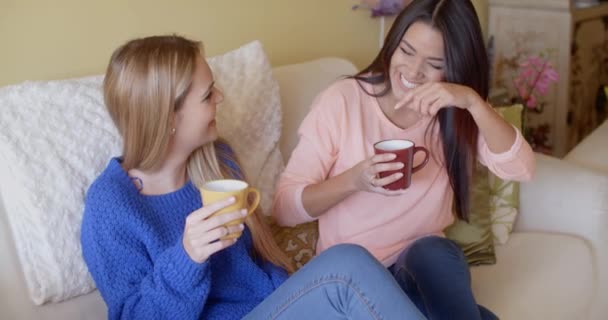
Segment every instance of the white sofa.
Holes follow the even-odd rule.
[[[597,128],[587,137],[582,141],[571,151],[566,155],[565,159],[569,161],[605,174],[608,175],[608,119],[604,123]]]
[[[498,264],[491,266],[476,267],[472,269],[474,291],[479,302],[493,310],[503,319],[606,319],[608,312],[608,176],[567,161],[538,155],[537,174],[533,182],[521,186],[521,212],[513,235],[507,244],[497,248]],[[5,213],[0,204],[0,319],[103,319],[107,317],[105,306],[97,291],[60,303],[35,306],[28,298],[23,275],[20,269]],[[297,141],[296,130],[314,96],[331,82],[340,76],[356,72],[351,62],[335,58],[325,58],[306,63],[275,68],[273,72],[280,85],[283,108],[283,133],[281,141],[281,150],[286,161]],[[584,159],[585,154],[577,156]],[[586,150],[591,153],[596,150]]]

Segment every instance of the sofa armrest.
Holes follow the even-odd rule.
[[[604,304],[608,299],[608,175],[582,167],[568,161],[537,154],[536,175],[530,183],[521,183],[520,196],[520,214],[515,226],[515,231],[540,231],[560,233],[574,235],[586,240],[593,254],[596,286],[595,288],[591,319],[603,319],[606,308]]]
[[[608,119],[602,125],[597,128],[566,155],[565,159],[569,162],[578,164],[579,165],[608,175],[608,148],[605,147],[608,136]]]
[[[537,163],[535,176],[531,182],[521,184],[520,193],[520,213],[515,226],[515,231],[546,231],[573,234],[591,240],[608,234],[608,176],[563,160],[539,154],[535,154]]]

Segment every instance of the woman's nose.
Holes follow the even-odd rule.
[[[222,91],[216,88],[213,89],[217,92],[215,92],[215,103],[218,104],[222,102],[223,102],[224,98]]]
[[[422,71],[424,63],[424,61],[420,59],[416,59],[416,60],[411,62],[408,66],[406,76],[407,77],[409,81],[416,81],[421,80],[421,79],[424,75]]]

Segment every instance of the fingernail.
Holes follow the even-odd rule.
[[[400,162],[399,163],[399,168],[402,168],[406,165],[404,163]]]
[[[239,227],[240,230],[244,230],[244,225],[242,224],[240,224]]]
[[[403,173],[397,173],[397,177],[401,178],[402,176],[403,178]]]
[[[243,209],[242,211],[241,209],[241,214],[242,216],[246,216],[247,214],[247,210]]]
[[[230,197],[229,200],[230,204],[231,203],[236,201],[236,198],[234,197]]]

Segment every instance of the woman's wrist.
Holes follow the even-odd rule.
[[[358,191],[356,183],[351,177],[352,175],[349,170],[339,175],[333,177],[316,184],[309,185],[305,187],[302,193],[302,203],[308,215],[314,218],[317,218],[326,212],[330,208],[352,194]]]
[[[352,168],[337,176],[341,181],[342,182],[340,184],[345,186],[345,190],[344,191],[349,195],[354,193],[360,191],[359,180],[359,173],[355,172],[354,168]]]
[[[475,97],[471,100],[473,101],[469,106],[467,109],[474,119],[477,119],[480,115],[485,113],[492,108],[490,104],[477,95],[475,93]]]

